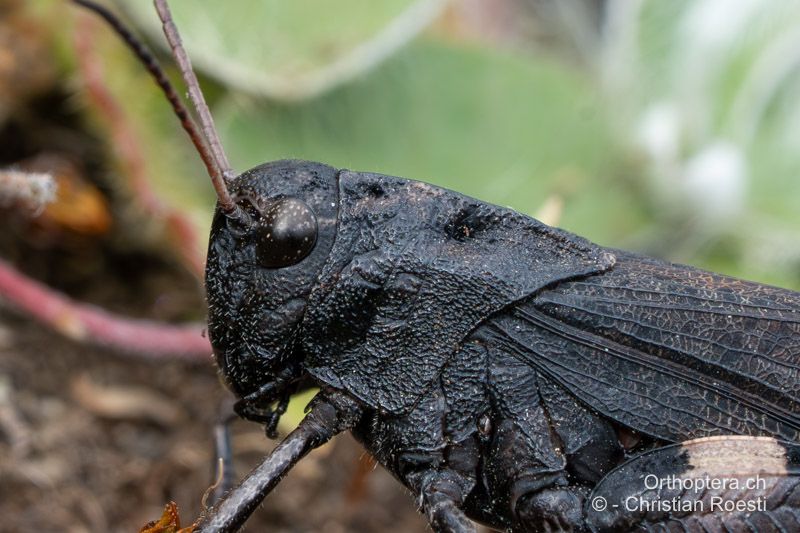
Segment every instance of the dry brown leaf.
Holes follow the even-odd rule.
[[[178,508],[176,502],[169,502],[166,506],[160,519],[149,523],[140,529],[140,533],[192,533],[197,528],[196,523],[185,528],[181,528]]]
[[[46,205],[39,219],[40,223],[52,225],[71,232],[87,235],[102,235],[108,232],[112,223],[112,216],[106,199],[97,187],[85,180],[78,168],[68,160],[52,155],[45,155],[25,163],[24,168],[45,169],[53,175],[56,186],[56,196],[54,201]]]
[[[84,375],[73,380],[71,384],[71,395],[74,400],[87,410],[94,414],[105,418],[131,420],[148,420],[169,427],[179,422],[184,416],[183,411],[179,408],[168,398],[154,391],[140,387],[122,386],[103,386],[91,381],[88,376]]]

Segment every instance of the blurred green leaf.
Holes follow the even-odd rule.
[[[306,0],[297,2],[281,0],[240,0],[224,2],[209,0],[171,0],[170,5],[190,56],[196,66],[226,84],[241,90],[282,100],[298,100],[318,94],[372,67],[406,43],[436,18],[445,4],[444,0],[383,0],[379,2],[367,0]],[[120,4],[155,38],[162,42],[160,25],[151,2],[118,0]]]
[[[581,202],[581,210],[573,210],[568,200],[564,225],[603,240],[634,230],[637,216],[618,216],[610,207],[634,203],[625,185],[605,178],[614,161],[614,151],[601,105],[586,79],[563,65],[538,58],[535,62],[526,57],[424,41],[407,49],[367,77],[299,107],[233,97],[216,109],[217,123],[234,165],[241,170],[272,159],[297,158],[322,161],[338,167],[385,173],[432,182],[489,201],[510,206],[533,214],[552,193],[578,192],[592,202]]]

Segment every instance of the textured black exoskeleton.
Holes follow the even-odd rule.
[[[151,55],[111,13],[89,0],[73,0],[107,19],[156,77],[206,164],[219,198],[210,238],[206,277],[209,308],[209,333],[220,369],[229,387],[241,398],[236,409],[242,416],[265,424],[271,434],[292,393],[319,386],[307,416],[248,477],[201,520],[200,531],[235,531],[298,459],[339,432],[351,430],[371,454],[417,495],[435,532],[472,532],[471,519],[512,531],[800,531],[800,293],[739,280],[622,251],[606,249],[518,213],[424,183],[300,161],[278,161],[233,177],[164,0],[154,0],[203,127],[196,126]]]
[[[715,531],[800,531],[800,436],[800,293],[739,280],[596,245],[521,214],[424,183],[300,161],[279,161],[254,168],[229,183],[229,191],[244,215],[237,218],[218,210],[211,233],[207,271],[210,335],[222,374],[240,398],[239,413],[272,425],[289,393],[313,385],[323,389],[311,410],[315,444],[346,428],[420,500],[436,531],[468,531],[472,527],[464,515],[495,527],[521,531],[600,530],[670,527]],[[747,498],[766,502],[762,508],[731,512],[711,507],[711,497],[737,502],[730,492],[704,492],[708,505],[696,505],[697,493],[676,494],[683,510],[694,501],[692,512],[638,512],[624,508],[626,498],[648,495],[634,472],[664,476],[746,477],[761,474],[768,486],[747,493]],[[262,472],[257,472],[226,500],[202,530],[233,530]],[[287,458],[267,459],[266,465],[294,461],[308,446]],[[264,477],[276,483],[276,469]]]

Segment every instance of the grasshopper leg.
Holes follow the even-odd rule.
[[[345,395],[335,392],[320,392],[312,401],[309,412],[297,428],[291,433],[236,487],[232,490],[201,519],[197,531],[201,533],[224,533],[236,531],[240,528],[255,509],[296,463],[312,450],[318,447],[340,432],[350,429],[357,423],[361,415],[361,409],[354,401]]]
[[[432,529],[437,533],[475,533],[476,529],[473,522],[467,518],[461,507],[464,497],[462,483],[460,483],[457,474],[447,470],[436,470],[425,475],[421,484],[422,504]]]
[[[514,526],[513,531],[567,531],[575,533],[589,531],[583,520],[582,510],[585,494],[580,489],[564,487],[566,488],[552,488],[521,495],[516,500],[515,511],[518,523]]]

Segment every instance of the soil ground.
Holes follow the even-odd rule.
[[[213,365],[178,362],[151,362],[72,342],[6,310],[0,313],[0,517],[0,531],[135,532],[148,521],[159,517],[166,501],[177,501],[185,525],[199,512],[201,496],[211,482],[212,427],[224,396]],[[293,532],[320,531],[411,532],[427,530],[423,517],[417,513],[414,500],[382,467],[374,469],[358,484],[363,451],[349,436],[341,436],[300,463],[248,522],[248,531]],[[237,475],[246,472],[273,446],[257,424],[237,420],[232,427]]]

